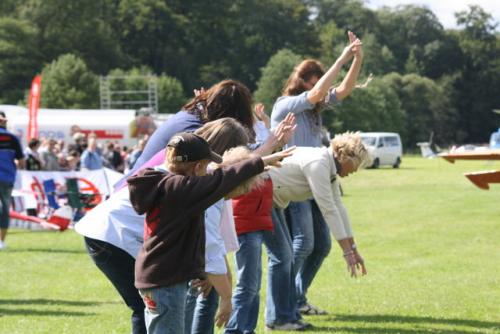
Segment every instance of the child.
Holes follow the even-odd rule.
[[[147,169],[128,179],[131,203],[139,214],[146,213],[144,237],[144,244],[136,261],[135,284],[141,294],[146,305],[146,324],[149,334],[164,333],[184,333],[184,307],[188,281],[192,279],[204,279],[205,253],[204,210],[222,198],[239,184],[249,178],[262,172],[265,165],[279,165],[280,160],[292,154],[290,150],[285,151],[261,158],[252,158],[225,168],[219,169],[207,174],[206,167],[212,161],[218,163],[222,162],[221,157],[213,152],[206,141],[194,134],[182,133],[173,137],[168,143],[165,166],[168,172]]]

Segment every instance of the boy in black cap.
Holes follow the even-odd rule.
[[[166,333],[184,333],[184,307],[188,280],[204,277],[205,236],[204,231],[204,211],[227,194],[243,181],[262,172],[265,165],[279,165],[279,161],[292,154],[289,149],[269,156],[253,158],[207,173],[206,169],[210,162],[222,163],[222,158],[211,150],[208,143],[199,136],[189,133],[181,133],[174,136],[168,143],[164,170],[147,169],[128,179],[131,203],[139,214],[146,214],[144,230],[144,244],[136,260],[135,275],[135,284],[141,294],[146,305],[146,324],[149,334]]]

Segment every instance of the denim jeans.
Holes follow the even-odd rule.
[[[265,231],[257,231],[242,234],[238,236],[240,247],[235,254],[237,273],[237,283],[232,300],[233,310],[229,321],[225,330],[225,334],[245,334],[254,333],[257,323],[259,311],[261,281],[262,275],[262,245]]]
[[[0,182],[0,228],[5,229],[9,228],[10,217],[9,215],[11,199],[11,195],[13,187],[12,184]]]
[[[294,272],[296,291],[297,303],[299,307],[307,303],[306,294],[308,289],[321,266],[324,260],[330,252],[332,243],[330,233],[328,226],[324,220],[319,208],[314,200],[309,200],[301,202],[291,202],[286,210],[286,216],[291,228],[293,243]]]
[[[274,231],[264,231],[264,242],[267,248],[268,260],[268,281],[266,301],[266,317],[265,321],[267,325],[274,325],[297,321],[300,317],[296,301],[295,290],[295,286],[293,274],[293,251],[291,238],[282,209],[273,208],[272,216]]]
[[[185,307],[188,282],[182,282],[171,286],[146,289],[140,289],[139,291],[146,305],[145,312],[145,319],[148,334],[183,334],[185,322]]]
[[[212,288],[208,296],[204,297],[196,292],[188,288],[185,310],[185,323],[184,334],[214,334],[214,320],[217,310],[219,302],[219,296],[214,287]]]
[[[126,252],[119,248],[106,242],[84,237],[84,241],[89,254],[97,266],[106,276],[111,282],[119,293],[126,304],[132,310],[131,321],[133,334],[146,334],[146,330],[144,316],[144,304],[140,295],[134,284],[134,277],[135,259]]]

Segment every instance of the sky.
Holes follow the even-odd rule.
[[[445,29],[450,28],[456,28],[456,21],[454,15],[455,12],[460,11],[467,10],[469,5],[475,4],[481,6],[486,12],[490,13],[496,22],[500,22],[500,0],[434,0],[365,0],[366,5],[370,8],[375,9],[384,6],[395,7],[393,6],[409,4],[424,5],[431,9],[434,12]],[[496,30],[500,30],[500,23]]]

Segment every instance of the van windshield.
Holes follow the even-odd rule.
[[[375,146],[376,142],[376,137],[368,137],[362,136],[362,140],[365,145],[368,146]]]

